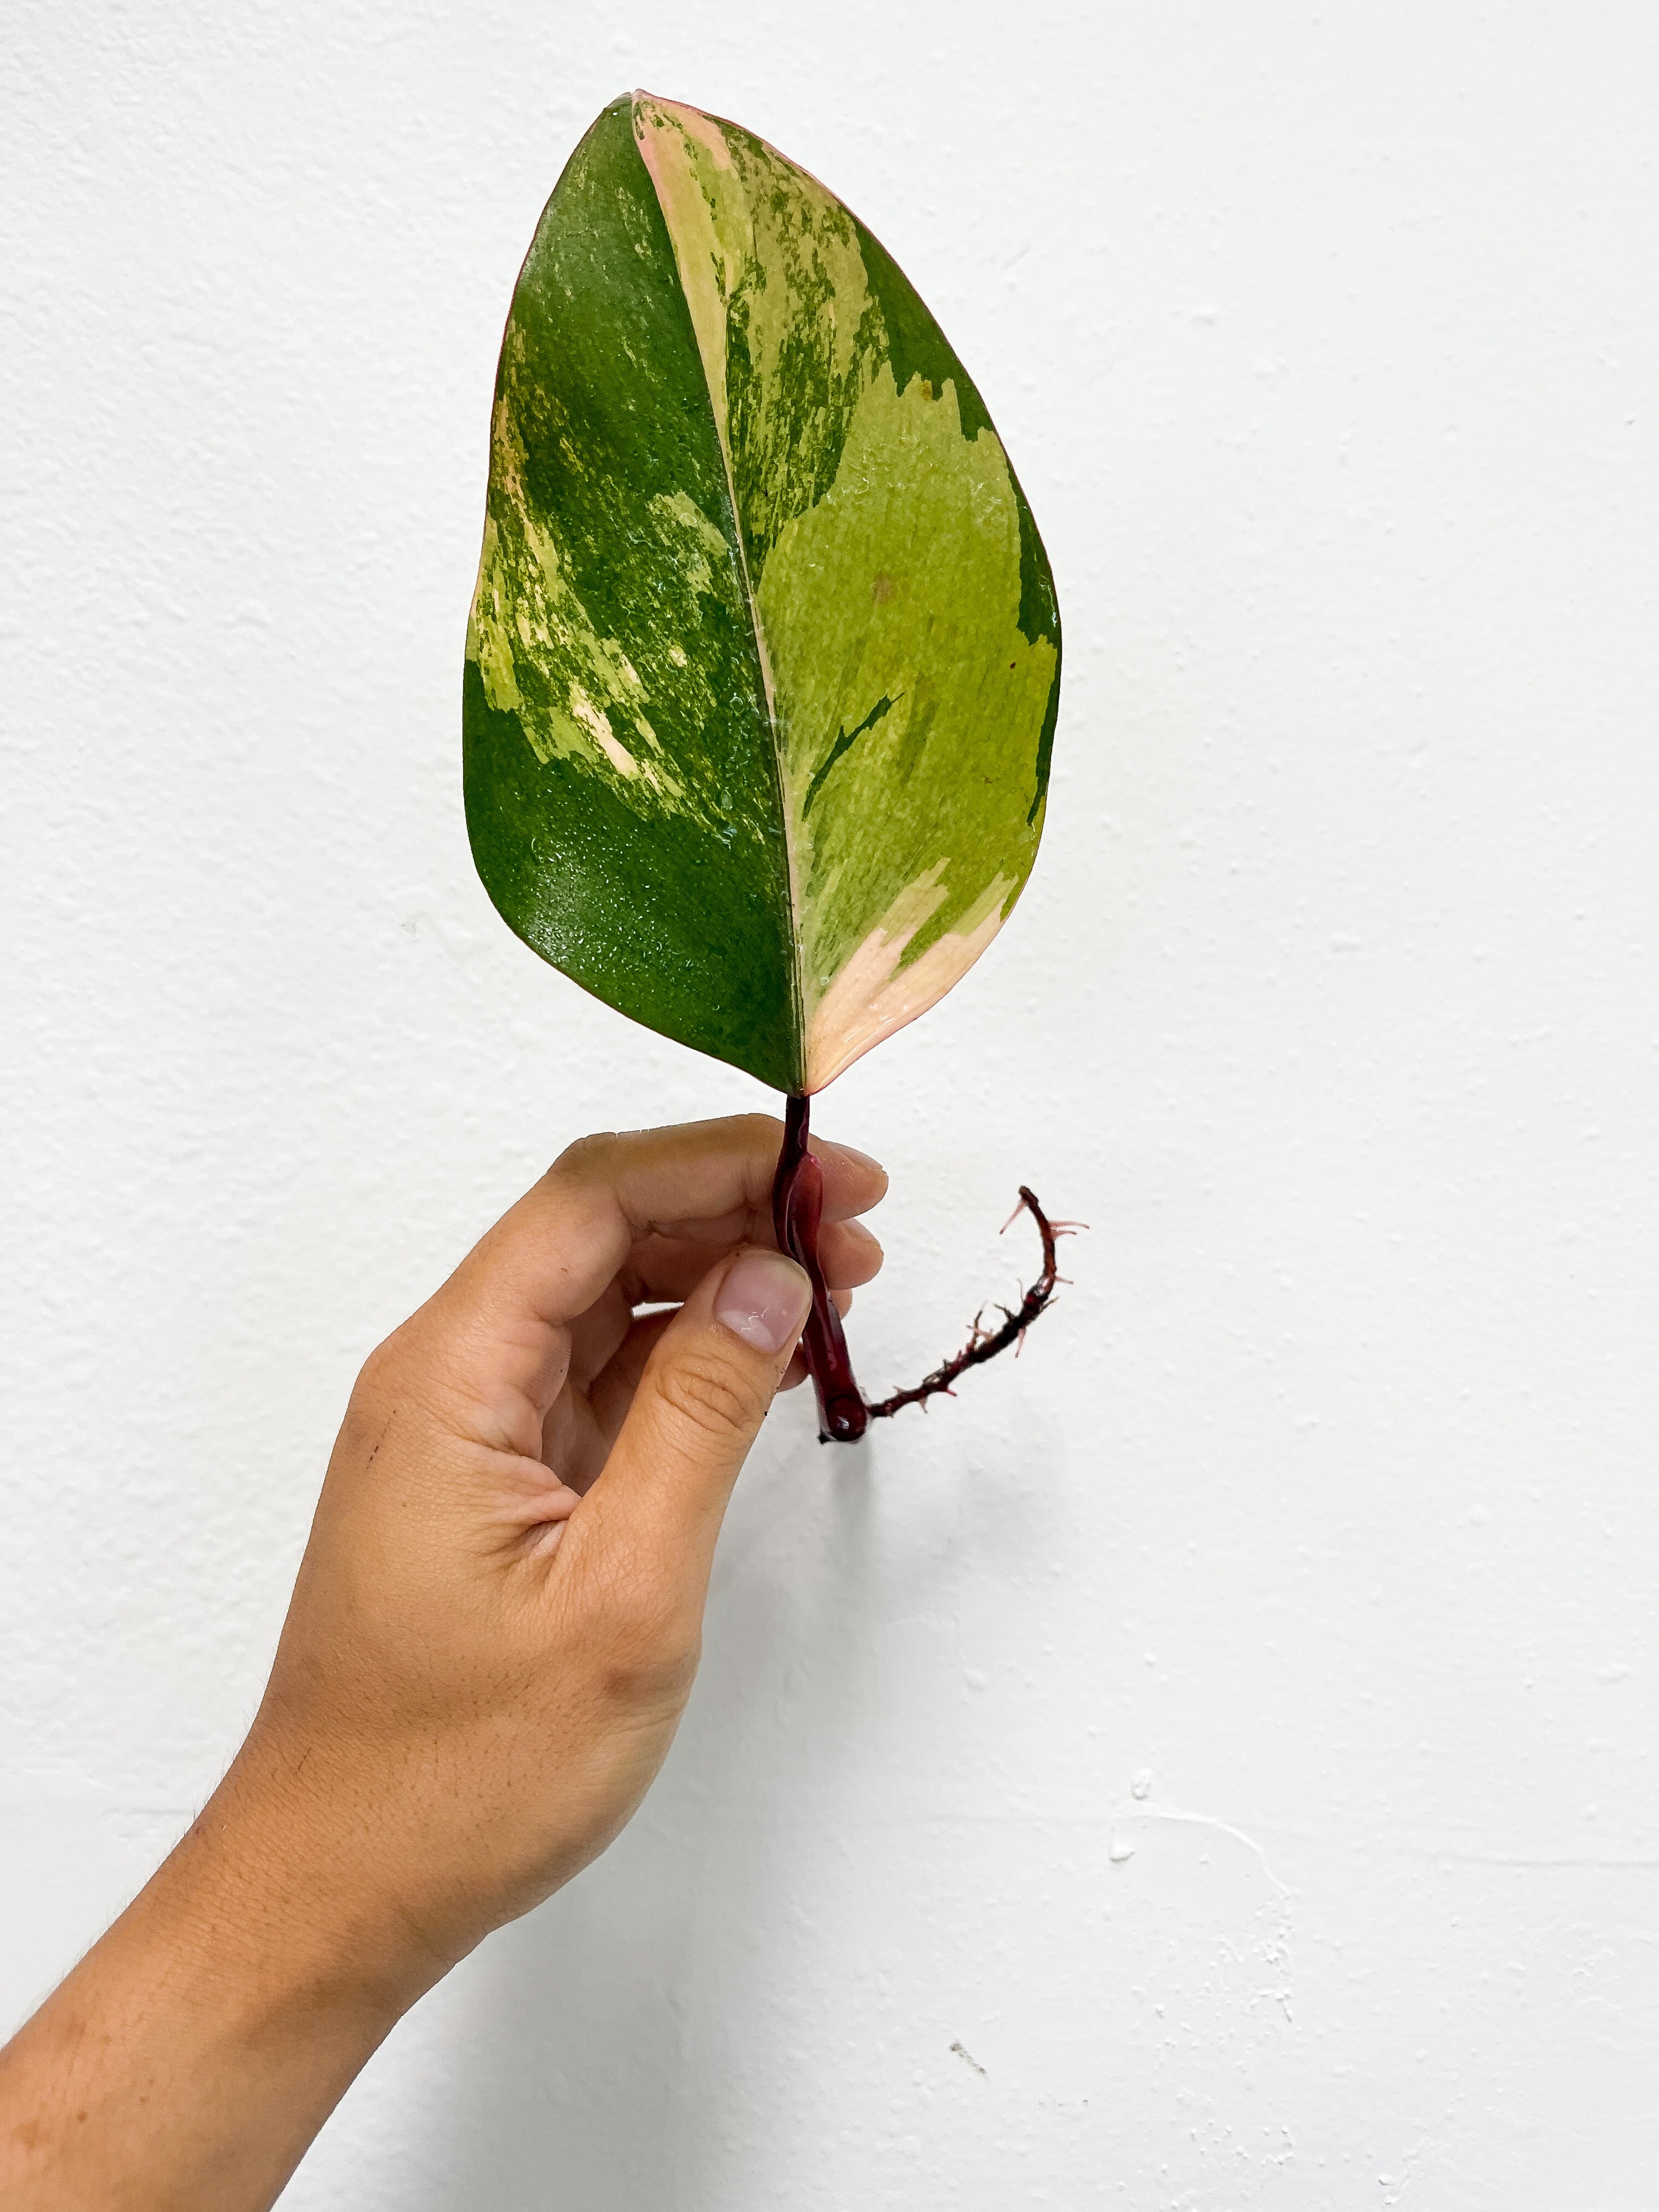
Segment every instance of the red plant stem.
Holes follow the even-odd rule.
[[[950,1395],[960,1375],[1022,1341],[1026,1329],[1048,1309],[1058,1285],[1056,1237],[1078,1224],[1051,1224],[1030,1188],[1021,1185],[1018,1212],[1029,1210],[1039,1231],[1043,1251],[1043,1268],[1015,1310],[1002,1308],[1003,1322],[993,1331],[975,1322],[969,1344],[915,1386],[872,1405],[864,1400],[855,1381],[841,1319],[825,1283],[817,1249],[823,1199],[822,1169],[808,1148],[809,1099],[793,1096],[787,1101],[784,1136],[773,1188],[773,1217],[777,1245],[807,1271],[814,1299],[800,1346],[817,1396],[821,1442],[854,1442],[865,1433],[869,1419],[890,1417],[908,1405],[926,1403],[934,1395]]]
[[[817,1249],[823,1196],[822,1169],[807,1146],[811,1106],[805,1097],[791,1097],[787,1101],[784,1138],[773,1188],[774,1227],[778,1246],[805,1270],[812,1285],[812,1306],[802,1339],[802,1351],[817,1393],[821,1441],[854,1442],[864,1434],[869,1417],[854,1374],[840,1316],[824,1280]]]

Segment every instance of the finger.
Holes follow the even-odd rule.
[[[684,1300],[717,1261],[706,1246],[654,1237],[636,1249],[623,1275],[610,1285],[595,1304],[570,1325],[569,1381],[579,1391],[590,1391],[629,1338],[634,1305]],[[861,1223],[853,1221],[827,1225],[819,1237],[819,1255],[833,1298],[843,1320],[850,1308],[852,1286],[869,1282],[881,1267],[885,1255],[878,1242]],[[792,1389],[804,1379],[807,1371],[797,1352],[781,1387]],[[629,1396],[643,1363],[642,1352],[622,1370]]]
[[[635,1247],[618,1281],[630,1304],[679,1302],[690,1294],[720,1255],[703,1243],[655,1236]],[[848,1220],[824,1225],[819,1235],[818,1255],[828,1284],[834,1289],[849,1289],[870,1282],[879,1271],[885,1256],[879,1241],[860,1221]],[[769,1223],[767,1236],[744,1241],[773,1243]]]
[[[666,1211],[654,1224],[659,1232],[704,1243],[766,1243],[771,1240],[771,1194],[783,1126],[770,1116],[749,1116],[732,1122],[689,1126],[705,1130],[757,1123],[763,1134],[758,1177],[724,1213],[696,1212],[679,1218]],[[843,1221],[870,1210],[885,1195],[889,1179],[878,1164],[854,1148],[814,1135],[809,1140],[809,1149],[820,1161],[823,1173],[823,1222]],[[674,1135],[676,1131],[640,1133],[647,1137]]]
[[[635,1320],[601,1370],[593,1376],[584,1393],[568,1392],[549,1415],[544,1455],[547,1463],[580,1493],[589,1487],[622,1425],[650,1352],[673,1316],[663,1311]],[[580,1425],[581,1447],[574,1456],[556,1424],[562,1407],[569,1397],[591,1408],[592,1420]],[[793,1389],[807,1379],[809,1371],[798,1346],[786,1369],[780,1390]],[[843,1320],[854,1304],[851,1290],[835,1290],[830,1295]],[[592,1458],[590,1438],[599,1445],[600,1459]]]
[[[551,1477],[579,1495],[584,1494],[602,1468],[609,1442],[601,1435],[589,1396],[584,1392],[574,1389],[562,1392],[544,1420],[541,1458]]]
[[[770,1242],[769,1205],[781,1128],[774,1118],[757,1115],[666,1129],[592,1137],[573,1146],[482,1240],[439,1294],[447,1310],[487,1342],[503,1337],[516,1343],[529,1331],[566,1325],[594,1303],[639,1243],[657,1235],[714,1243],[733,1241],[749,1227],[756,1242]],[[814,1143],[823,1165],[825,1220],[841,1221],[878,1203],[887,1185],[880,1166],[848,1148]]]
[[[603,1314],[605,1334],[611,1340],[606,1358],[579,1377],[577,1370],[583,1362],[580,1350],[573,1351],[571,1387],[562,1391],[544,1417],[542,1438],[542,1461],[579,1494],[585,1493],[601,1470],[653,1345],[673,1316],[663,1311],[635,1319],[614,1286],[592,1311],[576,1324],[571,1334],[578,1343],[588,1322]],[[612,1323],[612,1301],[623,1316],[620,1326]]]
[[[633,1304],[619,1279],[609,1285],[593,1305],[570,1324],[569,1382],[584,1391],[612,1358],[635,1322]]]
[[[608,1454],[619,1434],[651,1354],[674,1316],[667,1312],[647,1316],[635,1322],[612,1359],[596,1378],[588,1394],[598,1431]]]
[[[588,1494],[562,1549],[562,1565],[575,1573],[593,1572],[608,1586],[623,1569],[634,1587],[650,1585],[660,1606],[684,1617],[684,1607],[701,1608],[714,1545],[732,1486],[789,1362],[810,1307],[811,1288],[805,1272],[775,1251],[746,1247],[711,1273],[667,1324],[646,1363],[603,1475]]]

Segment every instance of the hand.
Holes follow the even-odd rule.
[[[805,1273],[772,1249],[769,1194],[781,1136],[777,1122],[760,1117],[588,1140],[574,1146],[488,1236],[434,1297],[371,1357],[357,1385],[332,1459],[264,1701],[232,1782],[290,1805],[327,1848],[328,1878],[391,1900],[434,1977],[498,1923],[529,1909],[605,1847],[631,1814],[665,1754],[695,1674],[711,1553],[732,1484],[792,1357],[811,1296]],[[881,1197],[886,1179],[863,1157],[826,1146],[825,1271],[843,1292],[878,1271],[880,1247],[851,1217]],[[677,1299],[678,1311],[635,1318],[635,1308]]]
[[[0,2106],[39,2099],[0,2146],[6,2205],[265,2206],[349,2081],[399,2013],[492,1928],[530,1908],[600,1851],[629,1818],[665,1755],[696,1670],[711,1554],[732,1484],[792,1358],[811,1295],[805,1273],[772,1249],[769,1199],[780,1125],[761,1116],[587,1140],[573,1147],[365,1365],[334,1450],[266,1693],[246,1744],[201,1818],[155,1880],[0,2061]],[[880,1267],[880,1246],[853,1217],[879,1200],[886,1178],[864,1157],[824,1143],[824,1272],[842,1296]]]

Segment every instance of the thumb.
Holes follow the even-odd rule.
[[[708,1273],[665,1329],[652,1352],[603,1474],[586,1500],[592,1536],[623,1535],[635,1554],[649,1548],[677,1576],[708,1567],[733,1484],[788,1366],[811,1307],[811,1288],[805,1270],[772,1249],[743,1248]]]

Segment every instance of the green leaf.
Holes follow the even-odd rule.
[[[480,877],[510,927],[553,963],[625,1013],[791,1092],[812,1091],[942,996],[987,945],[1027,880],[1042,827],[1059,684],[1060,633],[1050,571],[1025,501],[975,387],[909,283],[870,233],[817,181],[749,132],[691,108],[636,94],[607,107],[578,147],[545,209],[516,287],[497,373],[485,539],[467,644],[464,707],[467,820]]]

